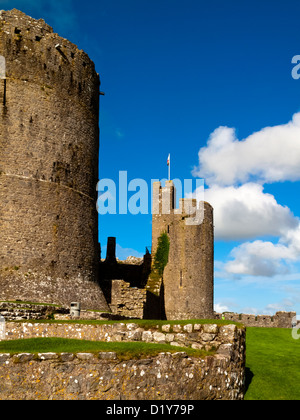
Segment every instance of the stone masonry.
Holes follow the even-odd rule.
[[[220,355],[216,357],[199,358],[189,357],[184,352],[172,353],[161,353],[156,356],[145,359],[121,361],[114,352],[101,353],[96,354],[88,353],[75,354],[69,353],[58,354],[52,353],[42,353],[37,355],[25,354],[19,354],[12,356],[8,354],[0,354],[0,378],[6,378],[0,381],[0,400],[134,400],[242,400],[244,396],[243,372],[237,366],[233,369],[233,365],[228,357]]]
[[[162,287],[165,313],[167,319],[188,319],[213,318],[213,291],[214,287],[213,272],[214,249],[213,216],[213,209],[209,203],[202,202],[197,209],[197,200],[181,199],[179,209],[175,209],[175,188],[172,181],[167,181],[165,187],[161,187],[161,183],[156,181],[153,185],[153,206],[152,229],[152,255],[155,255],[159,236],[164,232],[168,234],[170,242],[169,258],[163,274]]]
[[[262,315],[240,314],[229,312],[223,313],[225,314],[216,313],[215,316],[216,319],[223,319],[235,322],[239,322],[246,326],[251,327],[256,327],[279,328],[292,328],[293,322],[297,324],[296,316],[296,312],[290,312],[278,311],[274,316],[266,315]]]
[[[0,399],[66,399],[163,400],[243,399],[245,386],[245,329],[236,325],[200,324],[175,325],[167,324],[160,326],[153,325],[143,326],[133,323],[120,323],[96,325],[65,324],[38,324],[19,322],[9,322],[6,326],[6,339],[38,337],[64,337],[106,341],[140,341],[148,343],[168,343],[177,346],[216,351],[213,356],[191,357],[182,351],[173,353],[166,352],[148,358],[121,360],[115,352],[87,353],[72,354],[68,353],[20,354],[16,355],[0,354],[0,378],[6,378],[0,381]]]
[[[111,285],[111,301],[110,308],[113,314],[114,314],[129,318],[143,319],[144,315],[144,308],[146,300],[146,291],[147,290],[135,287],[130,287],[130,284],[121,280],[112,280]]]
[[[160,326],[153,325],[143,326],[133,322],[127,323],[120,322],[108,324],[86,324],[54,323],[6,322],[6,340],[12,340],[45,337],[54,337],[100,341],[114,342],[127,341],[138,341],[150,343],[168,343],[174,346],[180,346],[209,351],[213,349],[231,356],[235,358],[243,357],[245,333],[245,329],[232,324],[228,325],[208,324],[202,324],[192,323],[185,325],[178,324],[172,325],[167,324]]]
[[[98,179],[99,128],[99,90],[100,82],[93,63],[86,54],[69,41],[60,37],[42,20],[35,20],[14,9],[10,11],[0,11],[0,56],[5,57],[6,67],[5,78],[0,80],[0,243],[0,297],[4,300],[28,300],[69,305],[71,301],[81,301],[82,307],[106,310],[107,305],[97,281],[99,257],[98,230],[98,217],[96,209],[96,186]]]

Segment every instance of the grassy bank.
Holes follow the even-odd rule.
[[[81,353],[116,352],[118,357],[122,360],[133,358],[138,359],[154,356],[161,352],[169,352],[173,353],[178,352],[186,352],[189,356],[200,357],[205,357],[206,355],[213,354],[213,352],[207,352],[200,350],[196,350],[188,348],[178,347],[172,346],[168,344],[160,344],[137,342],[106,342],[57,338],[32,338],[34,339],[29,339],[5,341],[0,342],[0,353],[20,354],[21,353],[45,353],[49,352],[58,353]]]
[[[134,319],[118,320],[120,321],[112,320],[82,320],[78,319],[68,320],[32,320],[10,321],[6,322],[23,323],[36,323],[40,324],[44,323],[49,324],[67,324],[90,325],[110,325],[118,323],[129,324],[133,323],[145,328],[152,328],[161,327],[164,325],[171,325],[171,327],[174,325],[182,325],[182,326],[190,324],[208,324],[227,325],[234,324],[238,326],[242,326],[242,324],[228,320],[205,319],[193,320],[173,320],[150,320]]]
[[[248,328],[246,336],[246,354],[247,384],[248,388],[245,397],[246,400],[300,400],[300,339],[296,340],[292,338],[292,334],[290,329],[265,328]]]

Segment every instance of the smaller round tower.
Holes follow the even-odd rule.
[[[168,263],[164,269],[163,280],[164,307],[166,318],[171,320],[180,319],[199,319],[203,318],[210,319],[214,317],[213,301],[214,281],[214,242],[213,209],[209,203],[202,202],[197,206],[197,201],[193,199],[181,199],[179,209],[175,209],[175,188],[172,181],[168,181],[165,187],[161,187],[160,183],[154,183],[153,188],[154,200],[156,197],[155,211],[153,215],[152,238],[152,254],[155,255],[158,239],[162,232],[168,232],[170,244]]]

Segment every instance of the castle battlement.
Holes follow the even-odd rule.
[[[91,111],[89,118],[95,118],[92,114],[98,110],[99,87],[100,85],[99,76],[96,72],[94,64],[87,54],[81,50],[74,44],[54,33],[52,28],[41,19],[36,20],[17,10],[0,11],[0,54],[6,58],[6,79],[18,84],[18,89],[22,91],[24,87],[31,89],[37,84],[46,99],[54,95],[60,95],[62,101],[67,102],[69,98],[75,99]]]
[[[179,206],[180,207],[176,208],[176,189],[172,180],[165,182],[165,186],[163,188],[160,181],[158,181],[153,183],[153,214],[158,215],[164,215],[168,214],[181,215],[184,217],[190,216],[195,217],[197,213],[204,210],[205,205],[209,205],[210,204],[203,201],[197,203],[197,199],[193,198],[179,198]]]

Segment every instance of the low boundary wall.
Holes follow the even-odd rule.
[[[209,357],[204,359],[188,357],[184,352],[178,353],[161,353],[156,357],[138,360],[120,361],[114,353],[100,353],[96,355],[88,353],[74,354],[40,354],[36,356],[27,354],[23,354],[12,356],[0,354],[0,377],[4,379],[0,381],[0,400],[73,400],[205,400],[234,400],[243,398],[243,377],[237,370],[233,370],[228,358],[223,356]]]
[[[171,400],[188,400],[219,399],[230,400],[243,399],[245,382],[245,329],[234,325],[201,324],[175,325],[166,325],[148,328],[132,323],[119,323],[100,325],[23,323],[10,322],[6,324],[6,339],[13,339],[40,337],[57,337],[107,341],[138,341],[164,343],[216,351],[215,355],[202,358],[190,357],[185,352],[169,353],[161,353],[156,356],[145,359],[123,361],[119,359],[117,354],[112,352],[93,354],[88,353],[72,354],[22,354],[16,355],[0,354],[0,395],[0,399],[80,399]]]

